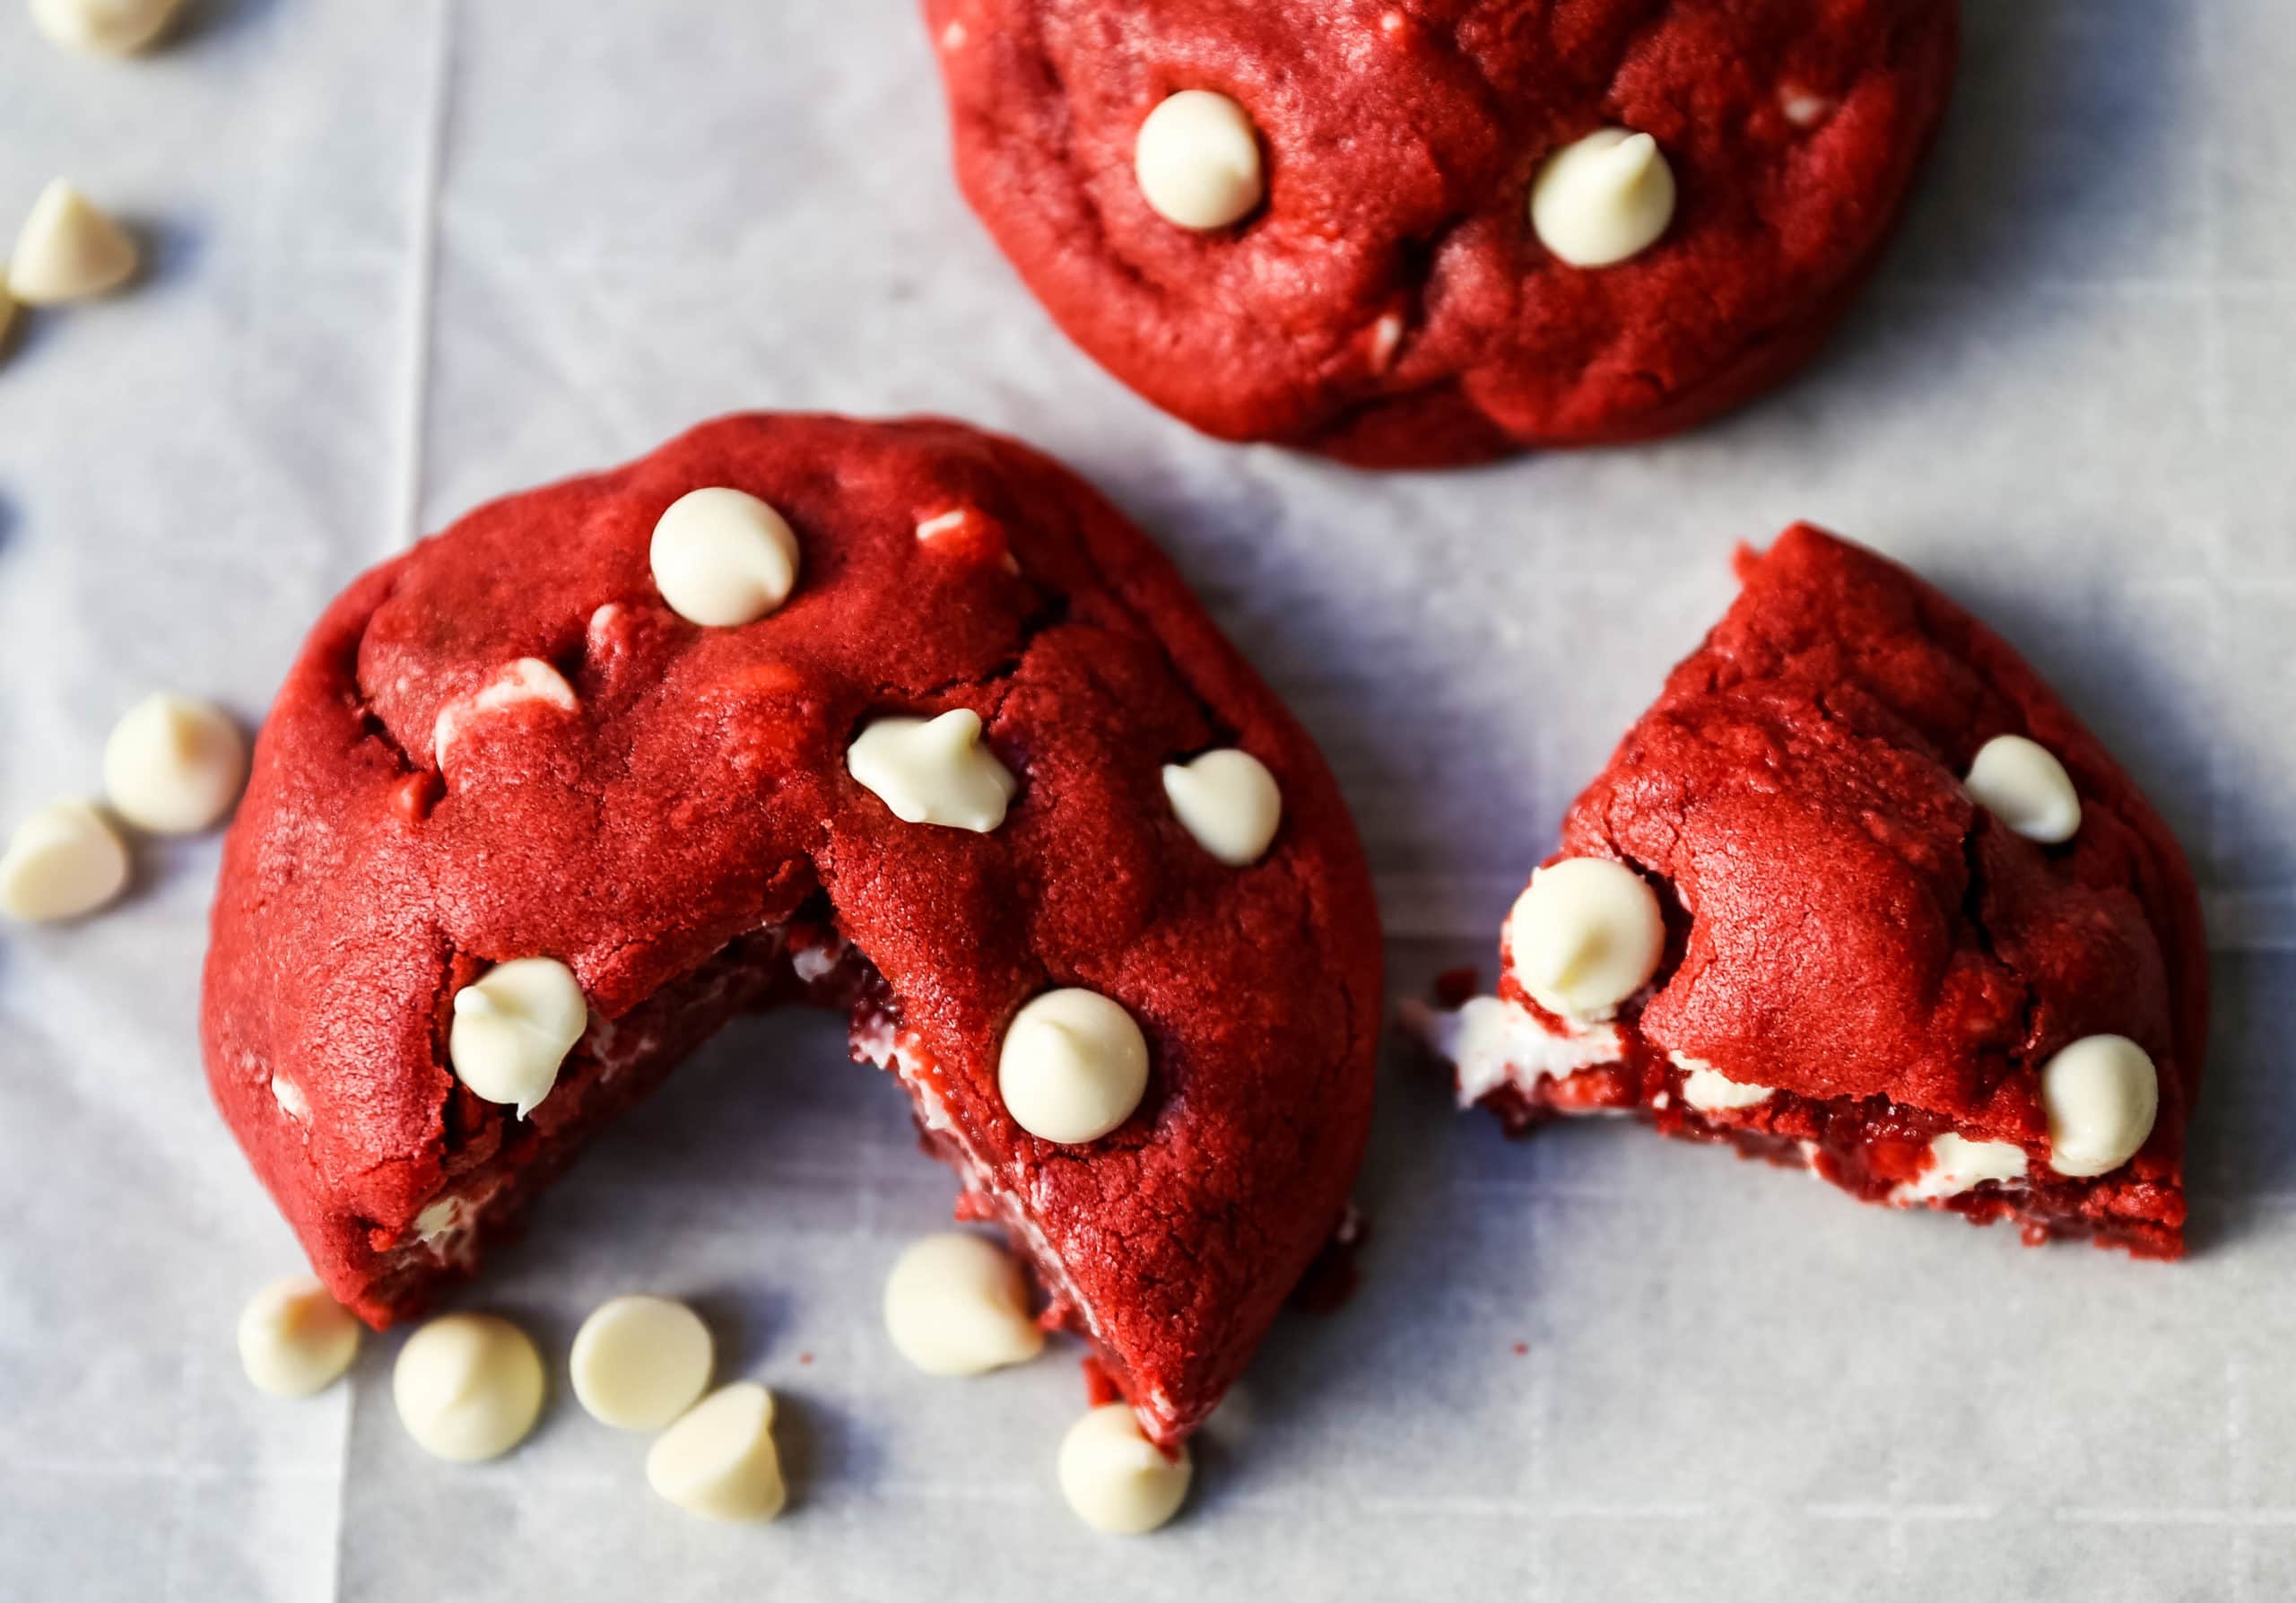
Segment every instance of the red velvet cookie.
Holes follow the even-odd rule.
[[[1526,448],[1632,440],[1690,427],[1776,383],[1812,354],[1874,266],[1941,119],[1956,58],[1957,0],[1341,0],[1309,7],[1242,0],[1164,0],[1141,7],[1075,0],[925,0],[951,100],[957,173],[970,201],[1062,328],[1118,378],[1199,429],[1231,440],[1274,440],[1381,467],[1469,462]]]
[[[2183,1248],[2182,1160],[2207,1036],[2206,954],[2197,897],[2182,854],[2158,815],[2100,745],[2010,647],[1924,581],[1876,555],[1805,524],[1741,562],[1745,589],[1569,812],[1559,853],[1535,875],[1506,927],[1500,993],[1431,1021],[1457,1067],[1461,1102],[1484,1103],[1518,1130],[1560,1113],[1633,1110],[1670,1135],[1718,1141],[1815,1172],[1867,1201],[1949,1208],[1978,1223],[2014,1219],[2031,1240],[2082,1235],[2145,1256],[2177,1257]]]
[[[951,423],[757,414],[710,423],[628,467],[496,501],[353,583],[321,620],[274,707],[225,854],[206,975],[203,1037],[213,1096],[331,1291],[376,1325],[416,1312],[507,1230],[578,1150],[736,1010],[795,998],[850,1009],[855,1055],[897,1069],[932,1147],[964,1178],[963,1214],[1000,1222],[1033,1259],[1057,1317],[1089,1337],[1156,1438],[1177,1440],[1213,1407],[1339,1219],[1368,1134],[1381,960],[1368,872],[1335,784],[1305,734],[1207,619],[1165,558],[1083,484],[1028,449]]]

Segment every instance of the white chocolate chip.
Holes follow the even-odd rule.
[[[1935,1137],[1929,1146],[1930,1164],[1916,1180],[1893,1186],[1888,1199],[1896,1206],[1908,1206],[1960,1195],[1986,1181],[2005,1182],[2023,1178],[2027,1172],[2026,1154],[2015,1144],[1998,1141],[1971,1141],[1951,1131]]]
[[[450,749],[470,726],[487,716],[530,703],[539,703],[570,714],[579,710],[578,697],[562,675],[549,663],[535,658],[520,658],[505,666],[491,681],[473,694],[442,704],[434,721],[432,745],[435,760],[442,771],[448,764]]]
[[[2055,755],[2033,740],[2019,736],[2000,736],[1987,742],[1976,754],[1964,784],[1970,797],[2017,834],[2043,844],[2058,844],[2074,838],[2082,822],[2081,803],[2070,775]]]
[[[0,859],[0,911],[24,921],[50,921],[78,918],[109,902],[126,887],[130,871],[127,853],[117,832],[94,806],[82,800],[55,802],[27,817],[16,829]]]
[[[403,1424],[418,1445],[436,1457],[455,1461],[480,1461],[504,1454],[528,1435],[538,1417],[544,1392],[544,1368],[533,1341],[517,1327],[492,1314],[457,1313],[430,1320],[413,1333],[398,1355],[393,1375],[393,1398]]]
[[[1258,759],[1239,749],[1227,748],[1207,752],[1183,765],[1166,765],[1162,771],[1163,788],[1176,815],[1190,835],[1214,858],[1231,867],[1244,867],[1261,858],[1274,836],[1281,819],[1282,797],[1274,777]]]
[[[448,1046],[449,1059],[456,1076],[479,1097],[490,1102],[514,1105],[518,1117],[524,1118],[550,1093],[565,1057],[582,1036],[587,1025],[587,1002],[571,969],[553,958],[534,957],[502,963],[455,994]]]
[[[1092,1409],[1068,1430],[1058,1452],[1058,1475],[1064,1495],[1072,1510],[1091,1529],[1109,1534],[1135,1535],[1154,1530],[1170,1520],[1185,1500],[1192,1476],[1192,1462],[1184,1445],[1170,1458],[1145,1437],[1131,1407],[1120,1401]]]
[[[1719,1073],[1705,1061],[1680,1052],[1669,1052],[1670,1060],[1686,1074],[1682,1090],[1683,1102],[1690,1107],[1705,1112],[1737,1111],[1764,1103],[1775,1094],[1775,1088],[1753,1083],[1734,1080]]]
[[[981,740],[983,725],[977,712],[959,708],[928,720],[909,717],[881,718],[872,722],[848,749],[847,766],[854,780],[878,797],[904,823],[935,824],[987,833],[1002,824],[1018,783]]]
[[[1135,171],[1140,189],[1152,208],[1175,225],[1196,231],[1218,230],[1239,221],[1258,205],[1265,193],[1263,165],[1256,129],[1241,106],[1224,94],[1188,89],[1168,97],[1152,110],[1142,125],[1135,145]]]
[[[1663,954],[1666,932],[1657,896],[1641,876],[1623,865],[1605,858],[1569,858],[1536,871],[1510,913],[1508,928],[1512,964],[1518,980],[1540,1006],[1566,1018],[1585,1022],[1604,1021],[1653,977]]]
[[[237,1325],[237,1346],[247,1378],[259,1390],[276,1398],[296,1398],[317,1393],[344,1373],[356,1355],[362,1332],[359,1320],[333,1299],[320,1281],[308,1276],[283,1279],[263,1288],[245,1305]]]
[[[2049,1167],[2061,1175],[2089,1178],[2120,1167],[2141,1149],[2154,1126],[2158,1110],[2158,1075],[2152,1059],[2135,1041],[2116,1034],[2099,1034],[2079,1040],[2057,1052],[2042,1068],[2042,1101],[2050,1135]]]
[[[1584,1069],[1615,1063],[1625,1056],[1625,1044],[1616,1026],[1605,1024],[1579,1028],[1565,1024],[1566,1033],[1558,1033],[1547,1022],[1513,1000],[1486,996],[1473,998],[1457,1011],[1435,1009],[1410,999],[1405,1001],[1403,1020],[1436,1054],[1457,1066],[1457,1095],[1461,1107],[1470,1106],[1502,1085],[1512,1085],[1527,1096],[1535,1095],[1542,1080],[1564,1080]]]
[[[30,10],[34,22],[52,40],[69,47],[107,55],[131,55],[154,42],[181,8],[182,0],[31,0]]]
[[[248,744],[235,722],[208,702],[164,692],[146,697],[124,715],[109,736],[103,756],[104,784],[112,808],[129,823],[158,834],[192,833],[212,827],[229,812],[247,780]]]
[[[721,1520],[770,1520],[786,1504],[786,1488],[771,1431],[775,1409],[772,1396],[762,1385],[747,1381],[733,1383],[709,1395],[670,1426],[654,1443],[646,1459],[647,1479],[658,1495],[686,1511]]]
[[[999,1089],[1008,1112],[1024,1129],[1044,1140],[1070,1145],[1092,1141],[1122,1125],[1137,1107],[1144,1093],[1148,1072],[1148,1048],[1138,1024],[1123,1006],[1095,991],[1069,987],[1039,995],[1019,1011],[1007,1030],[999,1056]]]
[[[599,1422],[620,1429],[656,1431],[669,1425],[691,1407],[706,1390],[714,1361],[714,1346],[709,1329],[689,1306],[674,1301],[647,1295],[623,1295],[604,1302],[584,1321],[574,1339],[570,1360],[572,1388],[581,1407]]]
[[[970,515],[967,509],[958,508],[919,521],[915,527],[916,537],[921,542],[927,543],[961,529],[967,522]]]
[[[883,1302],[884,1324],[897,1351],[919,1369],[935,1375],[975,1375],[1033,1358],[1043,1349],[1044,1333],[1029,1311],[1027,1283],[1017,1262],[996,1244],[978,1235],[949,1232],[920,1239],[901,1252],[886,1281]]]
[[[777,610],[795,589],[801,550],[794,529],[775,508],[755,496],[730,488],[714,487],[692,491],[674,501],[661,516],[653,532],[649,553],[653,579],[666,605],[688,621],[711,628],[747,624]]]
[[[1789,86],[1779,93],[1779,104],[1784,116],[1797,127],[1809,128],[1822,121],[1833,109],[1834,102],[1825,97]]]
[[[466,1222],[466,1206],[459,1197],[447,1196],[434,1200],[420,1210],[412,1224],[413,1237],[425,1246],[435,1249],[462,1229]]]
[[[1549,251],[1570,266],[1587,268],[1613,265],[1635,256],[1657,240],[1670,225],[1676,200],[1675,183],[1668,163],[1652,136],[1616,126],[1595,132],[1553,153],[1542,166],[1531,187],[1530,215],[1535,233]]]
[[[8,269],[7,288],[15,300],[30,306],[51,305],[99,296],[120,286],[135,274],[140,261],[137,248],[126,231],[65,180],[57,178],[41,193],[20,231]]]
[[[270,1081],[270,1089],[276,1103],[288,1117],[300,1122],[309,1122],[310,1112],[307,1096],[296,1083],[282,1075],[274,1075]]]

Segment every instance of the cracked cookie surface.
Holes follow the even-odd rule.
[[[1957,0],[1347,0],[1310,7],[1207,0],[1114,7],[1084,0],[926,0],[925,10],[949,92],[957,174],[968,198],[1055,320],[1100,364],[1159,405],[1217,437],[1283,443],[1376,466],[1471,462],[1521,449],[1645,439],[1691,426],[1777,383],[1813,353],[1875,263],[1941,118],[1953,70]],[[1541,241],[1529,201],[1543,163],[1605,128],[1652,135],[1674,179],[1671,220],[1652,245],[1600,267],[1572,266]],[[1178,223],[1144,191],[1136,145],[1152,112],[1187,91],[1226,97],[1257,130],[1265,196],[1234,222],[1205,227],[1225,209]],[[1206,136],[1195,152],[1205,179],[1232,176],[1233,158]],[[1150,180],[1177,165],[1160,146]]]
[[[627,467],[496,501],[353,583],[319,623],[266,723],[222,870],[203,1018],[214,1097],[335,1295],[377,1323],[411,1313],[504,1231],[571,1154],[735,1011],[792,997],[853,1009],[856,1053],[900,1070],[932,1144],[964,1173],[970,1213],[1002,1221],[1034,1256],[1057,1313],[1089,1335],[1154,1434],[1173,1440],[1209,1411],[1340,1217],[1368,1129],[1380,961],[1367,869],[1335,786],[1305,734],[1212,625],[1162,555],[1078,479],[1025,448],[951,423],[760,414],[710,423]],[[1088,986],[1127,1008],[1151,1045],[1149,1088],[1135,1116],[1100,1140],[1058,1146],[1022,1131],[999,1099],[996,1048],[1015,1010],[1054,986]],[[798,531],[803,574],[778,611],[740,627],[700,628],[664,605],[648,573],[648,538],[665,507],[701,486],[731,486],[770,502]],[[452,998],[490,965],[541,954],[570,964],[591,1008],[591,1025],[529,1119],[472,1095],[446,1055]],[[963,709],[1018,785],[1006,816],[989,832],[903,823],[847,771],[848,746],[868,719]],[[1284,818],[1265,858],[1240,868],[1215,860],[1172,813],[1162,766],[1229,745],[1248,749],[1281,783]]]

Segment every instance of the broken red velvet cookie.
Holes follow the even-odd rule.
[[[509,1230],[573,1155],[735,1013],[789,999],[848,1010],[855,1055],[898,1073],[929,1145],[963,1177],[962,1215],[999,1222],[1034,1263],[1057,1318],[1085,1335],[1154,1438],[1177,1441],[1209,1412],[1341,1219],[1369,1122],[1381,963],[1369,877],[1351,822],[1310,740],[1206,618],[1166,559],[1088,487],[1041,455],[952,423],[759,414],[709,423],[626,468],[496,501],[354,582],[321,620],[274,707],[224,857],[204,1001],[205,1057],[214,1099],[334,1295],[378,1326],[415,1313]]]
[[[1470,462],[1523,449],[1647,439],[1690,427],[1777,384],[1813,353],[1877,263],[1942,119],[1957,57],[1957,0],[1334,0],[1309,6],[1253,0],[1161,0],[1144,7],[1083,0],[924,0],[951,104],[955,170],[969,201],[1052,318],[1090,355],[1150,400],[1211,435],[1286,444],[1378,467]]]
[[[2148,1257],[2183,1251],[2182,1162],[2207,1031],[2205,949],[2197,898],[2182,854],[2160,818],[2099,743],[2009,646],[1933,588],[1883,558],[1804,524],[1741,562],[1744,590],[1568,813],[1560,851],[1535,873],[1505,927],[1500,992],[1419,1022],[1457,1068],[1458,1093],[1520,1131],[1555,1114],[1633,1111],[1669,1135],[1732,1143],[1744,1154],[1803,1166],[1869,1202],[1952,1209],[1977,1223],[2014,1219],[2030,1240],[2084,1236]]]

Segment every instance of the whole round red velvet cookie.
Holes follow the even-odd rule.
[[[736,1009],[791,997],[850,1008],[856,1054],[898,1070],[930,1144],[965,1177],[964,1213],[1001,1222],[1033,1259],[1057,1316],[1090,1337],[1154,1435],[1175,1440],[1210,1411],[1339,1219],[1368,1133],[1381,964],[1368,871],[1335,788],[1308,737],[1205,617],[1165,558],[1088,487],[1041,455],[955,424],[757,414],[709,423],[628,467],[497,501],[356,581],[321,619],[267,721],[222,869],[204,1006],[205,1057],[215,1100],[334,1294],[378,1325],[413,1312],[507,1228],[570,1157]],[[1021,1070],[1005,1047],[1024,1004],[1072,988],[1101,998],[1061,1015],[1083,1033],[1135,1026],[1147,1055],[1103,1135],[1074,1127],[1076,1035],[1037,1030]],[[552,1078],[501,1088],[554,1027],[579,1037]],[[737,591],[768,610],[744,623],[689,621]],[[1000,1074],[1031,1073],[1029,1128],[1008,1110]]]
[[[1629,440],[1684,429],[1773,385],[1811,354],[1875,262],[1944,111],[1958,40],[1956,0],[1342,0],[1313,6],[1205,0],[1115,7],[1090,0],[925,0],[952,104],[957,174],[971,203],[1062,328],[1117,377],[1197,428],[1229,440],[1280,441],[1373,466],[1428,466],[1482,459],[1526,447]]]

